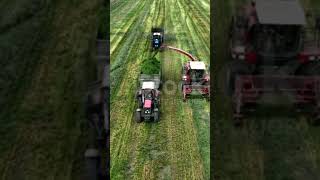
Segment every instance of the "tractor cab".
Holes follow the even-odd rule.
[[[153,50],[158,49],[162,46],[163,42],[164,30],[161,28],[152,28],[151,32],[152,40],[152,44],[151,42],[152,48]]]
[[[161,38],[161,34],[157,32],[155,33],[153,33],[153,38],[152,36],[153,42],[153,47],[155,48],[159,48],[161,45],[161,41],[162,43]]]
[[[138,92],[137,95],[137,99],[139,103],[139,106],[136,112],[136,120],[139,122],[142,120],[140,119],[149,120],[152,118],[154,118],[156,120],[160,119],[159,118],[158,110],[159,104],[159,92],[156,88],[156,83],[152,81],[146,81],[142,83],[142,87],[141,88]]]

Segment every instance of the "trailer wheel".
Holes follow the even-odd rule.
[[[142,122],[141,113],[140,111],[136,111],[135,114],[135,119],[137,123],[138,123]]]

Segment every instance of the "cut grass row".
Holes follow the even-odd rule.
[[[196,179],[208,179],[208,174],[204,175],[204,169],[199,151],[197,135],[195,128],[192,110],[187,104],[182,103],[180,91],[170,95],[163,95],[162,100],[163,104],[161,112],[161,122],[154,124],[135,124],[133,117],[133,113],[135,105],[135,101],[134,96],[139,69],[139,62],[148,56],[149,53],[141,53],[149,50],[149,39],[145,38],[145,46],[140,50],[140,56],[133,58],[128,62],[126,75],[124,75],[120,87],[124,90],[116,92],[114,100],[114,106],[111,111],[113,119],[111,127],[111,147],[112,161],[114,163],[111,172],[113,178],[120,179],[124,177],[130,177],[133,179],[160,179],[175,179],[179,178]],[[149,34],[149,27],[154,26],[158,26],[163,23],[167,33],[176,35],[179,32],[184,32],[183,21],[180,20],[181,14],[173,8],[175,2],[163,0],[154,4],[148,3],[152,8],[149,8],[154,16],[149,17],[145,22],[145,28],[143,31]],[[160,55],[160,59],[164,61],[164,79],[171,80],[179,82],[182,62],[179,61],[182,57],[169,52],[165,52]],[[120,98],[123,99],[125,96],[126,102],[122,102],[118,105]],[[133,57],[138,52],[131,51]],[[180,42],[173,45],[181,47]],[[178,25],[180,28],[173,28]],[[189,162],[191,158],[194,162]],[[189,35],[184,36],[186,39]]]
[[[197,137],[198,145],[202,159],[206,168],[205,169],[205,177],[209,178],[209,158],[210,160],[209,151],[209,104],[201,100],[192,100],[187,108],[191,107],[194,121],[194,127],[197,131]],[[199,21],[197,17],[196,19],[195,16],[190,16],[190,13],[186,19],[185,34],[191,35],[192,39],[188,38],[179,38],[180,36],[177,37],[178,41],[180,41],[182,48],[186,48],[190,47],[197,50],[194,54],[202,60],[208,63],[210,55],[209,48],[209,43],[207,38],[205,42],[203,37],[209,35],[209,29],[205,30],[201,33],[198,31],[196,31],[198,26],[194,24]],[[180,10],[179,14],[188,14],[184,10],[189,8],[183,7],[188,5],[183,3],[183,5],[179,4],[180,8],[178,9]]]
[[[129,27],[124,35],[120,34],[115,34],[115,36],[124,36],[124,39],[115,47],[119,47],[111,54],[111,76],[110,80],[111,88],[111,101],[113,101],[113,95],[117,92],[127,66],[129,60],[134,58],[135,54],[131,52],[139,51],[142,55],[143,51],[144,50],[140,50],[133,44],[139,41],[138,37],[139,38],[144,39],[145,33],[145,27],[143,27],[143,23],[145,20],[148,14],[146,3],[149,1],[140,1],[141,5],[139,9],[136,9],[137,14],[135,15],[136,19],[132,24],[129,24],[130,28]],[[121,27],[114,27],[112,22],[111,29],[117,30],[117,28],[123,28]],[[111,16],[112,20],[113,20],[118,18]],[[111,41],[111,48],[113,45]],[[110,37],[113,37],[112,33]]]
[[[137,14],[136,17],[144,20],[136,23],[139,27],[138,31],[140,32],[138,35],[132,34],[137,39],[130,44],[130,46],[135,47],[133,51],[129,51],[130,55],[127,60],[125,75],[124,74],[125,79],[121,81],[120,88],[123,90],[113,94],[116,103],[112,103],[112,108],[111,113],[112,117],[115,117],[113,123],[111,123],[111,158],[116,161],[112,161],[111,176],[116,179],[122,179],[127,176],[131,176],[134,180],[135,175],[138,179],[138,177],[133,170],[129,170],[132,163],[134,163],[134,160],[130,161],[130,159],[136,158],[137,148],[144,146],[139,146],[138,142],[143,142],[144,136],[147,133],[134,134],[140,132],[138,128],[132,127],[134,125],[132,119],[133,111],[135,104],[134,94],[136,89],[136,83],[140,70],[139,63],[146,57],[148,57],[146,49],[148,49],[148,39],[144,38],[146,33],[148,33],[151,28],[152,23],[150,23],[154,13],[154,8],[151,7],[156,3],[148,0],[143,8],[144,12],[148,12],[141,15]],[[123,99],[124,96],[127,100],[120,102],[119,99]],[[131,140],[131,137],[137,137],[137,140]],[[132,165],[132,167],[138,167],[138,165]],[[146,30],[144,27],[148,25]]]

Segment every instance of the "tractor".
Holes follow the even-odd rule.
[[[149,121],[153,120],[155,122],[159,121],[160,114],[159,110],[160,104],[160,91],[158,90],[160,85],[160,75],[153,75],[141,74],[140,79],[140,88],[137,92],[136,94],[136,98],[138,103],[138,108],[136,109],[135,116],[136,122],[140,123],[142,120]]]
[[[270,95],[277,95],[281,94],[286,95],[291,103],[300,110],[304,107],[312,107],[313,122],[320,119],[319,113],[320,103],[319,99],[320,81],[319,77],[320,71],[320,54],[319,41],[320,19],[311,16],[311,14],[306,15],[298,0],[257,0],[241,8],[239,12],[232,18],[230,29],[230,52],[232,61],[227,66],[225,76],[224,91],[227,95],[232,96],[235,125],[242,124],[243,114],[247,106],[255,107],[261,99]]]
[[[151,41],[152,50],[159,50],[161,47],[163,43],[164,39],[164,29],[162,28],[152,28],[151,31],[151,35],[152,39],[151,37],[152,43]]]
[[[209,100],[210,99],[210,95],[209,76],[206,71],[206,67],[204,62],[200,61],[189,61],[183,66],[182,71],[182,86],[183,100],[186,101],[187,97],[191,95],[194,91],[196,91]]]

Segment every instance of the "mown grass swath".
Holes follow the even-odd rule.
[[[137,124],[133,117],[136,104],[134,96],[137,89],[139,73],[146,71],[151,74],[157,70],[148,66],[161,66],[163,81],[173,81],[178,85],[180,81],[182,64],[188,60],[182,56],[169,51],[159,52],[155,59],[150,58],[154,55],[150,51],[150,32],[152,27],[161,27],[165,29],[165,43],[191,52],[200,59],[209,64],[210,51],[209,36],[209,1],[205,0],[189,3],[183,0],[176,1],[156,0],[138,1],[129,0],[125,1],[112,1],[111,6],[111,56],[112,78],[111,131],[111,178],[116,179],[128,178],[133,179],[177,179],[181,178],[192,179],[209,179],[209,125],[209,103],[202,99],[194,100],[193,102],[183,103],[180,89],[176,85],[176,90],[171,93],[161,93],[161,108],[160,121],[156,123],[145,123]]]

